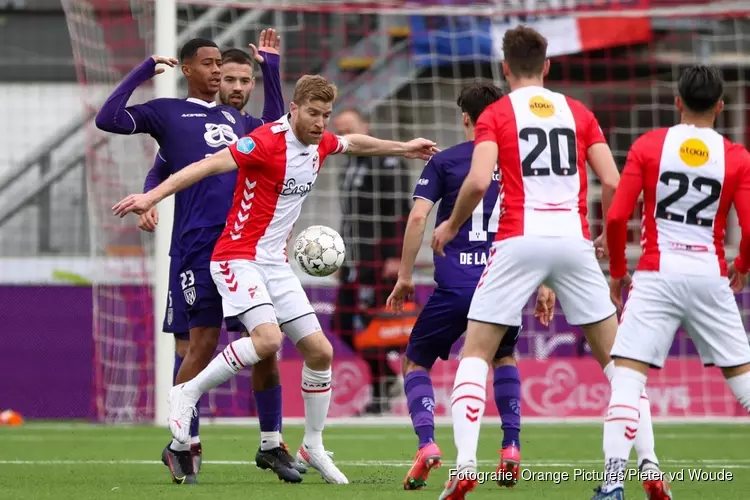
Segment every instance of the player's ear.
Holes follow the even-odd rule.
[[[510,74],[510,69],[508,65],[504,60],[501,65],[502,65],[502,67],[503,75],[507,78]]]
[[[550,69],[550,60],[548,59],[546,59],[543,67],[542,78],[547,77],[548,74]]]
[[[462,112],[462,122],[464,127],[467,128],[470,126],[470,120],[468,115],[466,112]]]
[[[181,66],[181,70],[183,74],[186,78],[188,78],[191,72],[191,67],[187,64],[183,63]]]
[[[723,110],[724,106],[724,102],[725,101],[721,100],[717,103],[715,110],[715,115],[717,115]]]
[[[679,113],[683,113],[683,104],[682,100],[680,96],[676,96],[674,102],[675,106],[677,109]]]

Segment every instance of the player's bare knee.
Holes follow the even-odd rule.
[[[182,358],[186,357],[189,347],[189,340],[187,339],[175,338],[175,351],[178,356]]]
[[[251,378],[253,391],[262,391],[270,389],[280,385],[280,375],[276,355],[272,355],[263,359],[252,367],[252,376]]]
[[[331,365],[333,358],[333,347],[323,332],[319,331],[303,338],[297,344],[298,349],[302,354],[306,365],[313,370],[327,370]]]
[[[416,371],[429,371],[427,368],[423,367],[412,361],[406,356],[402,356],[402,371],[403,377],[410,373]]]
[[[745,364],[733,367],[721,368],[723,374],[726,380],[727,379],[733,378],[750,372],[750,363]]]
[[[275,353],[281,349],[283,338],[282,332],[276,323],[264,323],[255,327],[252,332],[251,336],[256,352],[261,359],[273,356],[275,359]]]
[[[204,327],[200,327],[191,329],[188,351],[185,355],[202,362],[207,365],[213,356],[218,345],[220,331],[218,328]]]
[[[513,355],[504,356],[493,360],[493,364],[494,368],[497,368],[505,366],[517,366],[516,360]]]
[[[618,325],[616,316],[612,315],[605,319],[596,323],[594,323],[580,326],[591,349],[593,357],[595,358],[602,368],[611,362],[610,353],[613,347]]]

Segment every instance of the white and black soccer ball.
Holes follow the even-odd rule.
[[[339,233],[330,227],[319,225],[314,225],[301,232],[296,239],[294,247],[294,258],[306,274],[317,277],[323,277],[331,275],[339,269],[345,260],[345,245]]]

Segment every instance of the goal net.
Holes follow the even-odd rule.
[[[590,6],[597,2],[548,2],[536,9],[533,2],[438,0],[370,2],[338,0],[285,0],[245,2],[178,1],[178,46],[197,36],[214,39],[222,49],[256,43],[261,29],[274,26],[282,37],[281,72],[286,100],[298,76],[319,72],[339,87],[338,110],[355,108],[368,118],[369,133],[386,139],[433,138],[443,148],[465,140],[455,99],[463,86],[480,79],[505,87],[497,60],[503,31],[520,23],[532,25],[548,38],[552,63],[547,86],[583,101],[596,115],[621,167],[634,138],[653,127],[672,125],[678,119],[673,106],[675,83],[684,67],[701,62],[720,66],[726,79],[725,111],[718,118],[717,129],[736,142],[750,144],[747,73],[750,62],[750,10],[741,2],[645,0],[613,3],[605,10]],[[351,163],[339,157],[326,162],[295,230],[321,223],[342,231],[348,250],[348,280],[344,286],[335,278],[315,279],[299,273],[335,349],[333,418],[371,414],[403,420],[407,414],[399,371],[409,316],[389,322],[379,314],[392,287],[386,248],[400,245],[410,194],[423,164],[409,161],[398,168],[407,171],[382,190],[377,183],[394,175],[386,164]],[[173,368],[154,361],[154,333],[153,270],[169,265],[168,255],[154,255],[153,236],[137,230],[135,218],[116,219],[109,214],[111,205],[127,193],[139,191],[157,148],[149,136],[114,136],[99,132],[92,122],[87,124],[87,176],[94,254],[97,264],[94,318],[97,418],[114,421],[146,421],[155,418],[154,373]],[[548,329],[536,322],[528,308],[517,354],[523,380],[523,417],[558,418],[599,418],[606,409],[609,388],[578,330],[567,325],[558,304],[556,319]],[[85,110],[96,110],[116,84],[141,61],[154,53],[154,4],[147,0],[64,0]],[[648,383],[655,418],[730,418],[741,413],[717,369],[703,369],[690,339],[680,331],[665,369],[653,373]],[[255,413],[250,385],[249,369],[208,395],[202,411],[210,417],[252,417]],[[285,418],[303,417],[303,405],[299,392],[301,359],[287,340],[280,354]],[[449,361],[439,361],[433,372],[436,394],[436,416],[449,416],[449,400],[460,342]],[[428,237],[419,256],[417,304],[424,304],[433,287]],[[598,181],[590,177],[590,220],[595,236],[602,229]],[[638,256],[639,212],[633,216],[628,250],[631,265]],[[263,86],[259,77],[246,111],[261,115]],[[129,102],[138,103],[154,97],[152,85],[143,85]],[[734,257],[739,235],[733,220],[726,237]],[[363,333],[380,319],[387,325],[365,343]],[[750,294],[738,294],[744,315],[750,305]],[[382,211],[363,207],[403,207]],[[223,332],[222,345],[232,339]]]

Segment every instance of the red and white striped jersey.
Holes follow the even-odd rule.
[[[214,249],[212,261],[243,259],[266,263],[287,263],[286,249],[287,240],[301,212],[302,204],[316,181],[321,166],[328,155],[344,153],[349,143],[343,138],[326,131],[319,145],[304,145],[294,135],[287,115],[276,122],[263,125],[228,148],[239,168],[232,206],[227,217],[226,226]]]
[[[500,220],[496,241],[522,235],[547,236],[577,236],[590,239],[587,217],[587,182],[586,161],[587,151],[590,146],[605,140],[596,118],[581,102],[540,87],[524,87],[510,93],[491,105],[482,113],[475,127],[475,144],[487,141],[497,142],[499,150],[498,164],[503,182],[502,206],[505,213]]]
[[[627,224],[643,191],[643,212],[641,226],[642,255],[636,269],[678,274],[727,276],[724,244],[728,212],[734,202],[741,221],[750,220],[750,155],[745,148],[728,140],[711,128],[702,128],[685,124],[653,130],[639,137],[631,147],[611,208],[607,215],[607,236],[610,255],[610,269],[612,277],[619,278],[627,272],[626,250]],[[748,242],[744,242],[741,252],[748,253]],[[748,262],[749,255],[743,255],[743,261]]]

